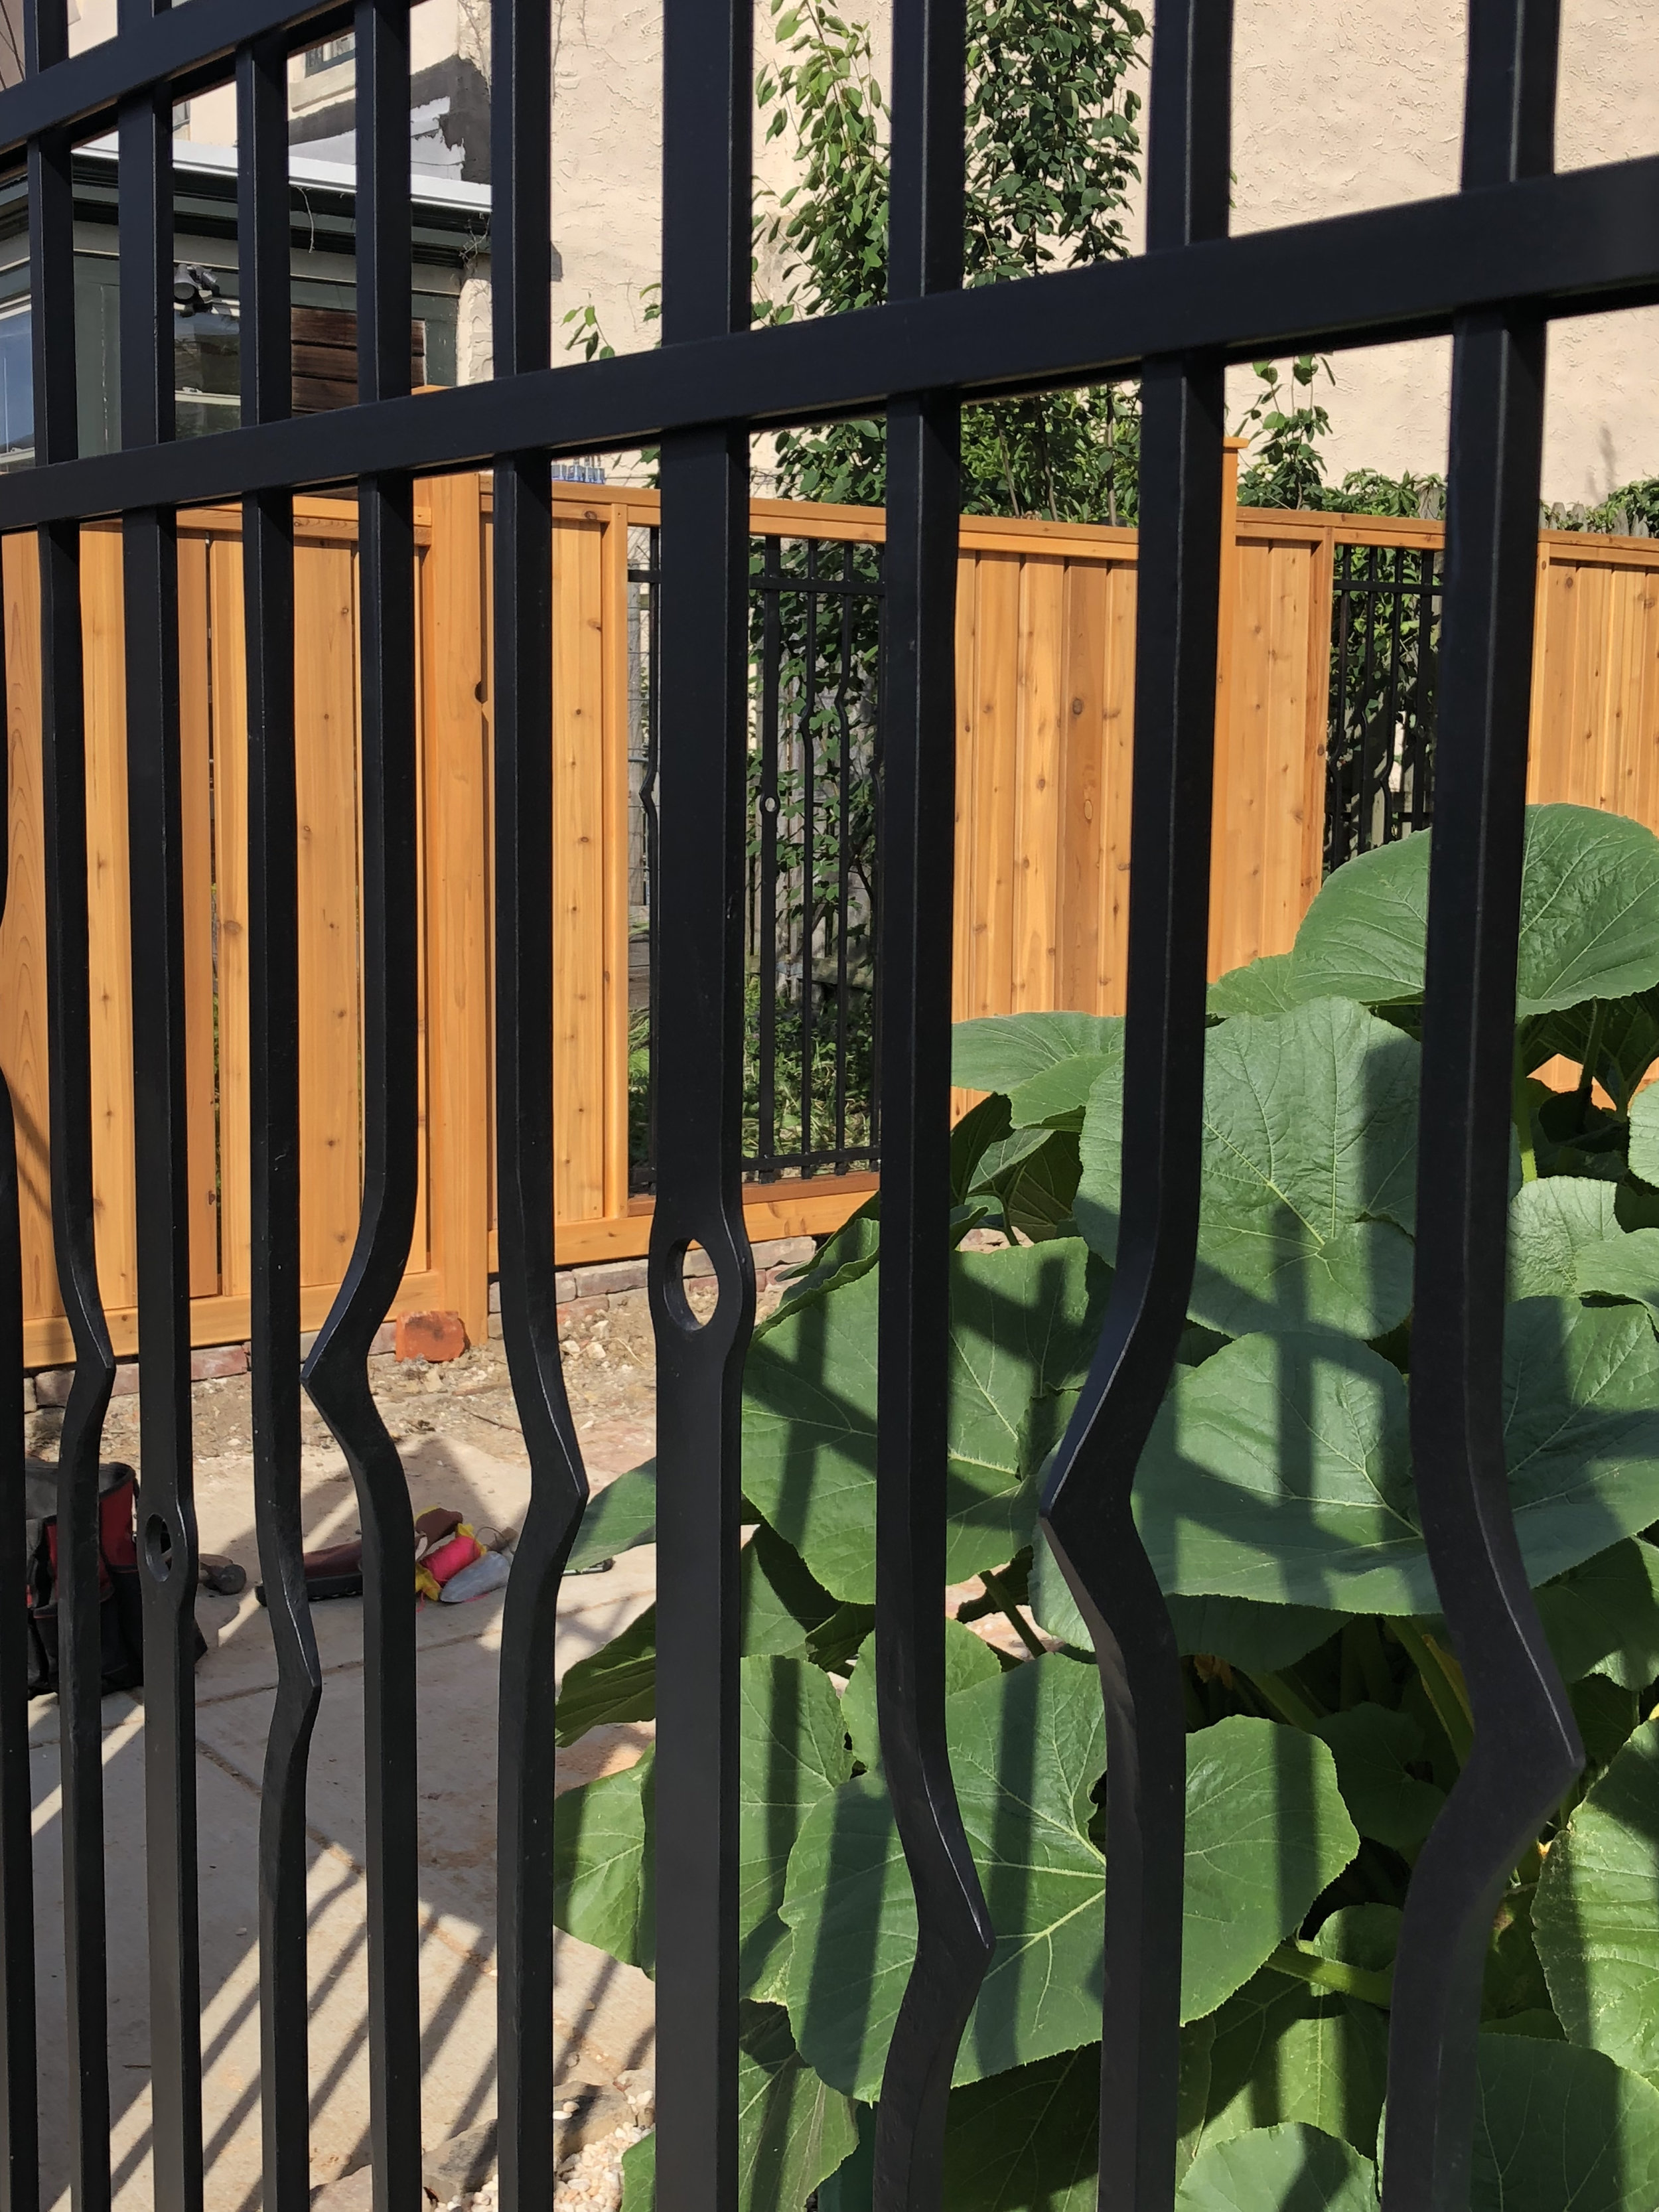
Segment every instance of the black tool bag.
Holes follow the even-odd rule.
[[[135,1515],[137,1478],[131,1467],[112,1462],[99,1468],[99,1549],[102,1688],[106,1692],[133,1689],[143,1681],[142,1601],[139,1586]],[[26,1464],[27,1536],[30,1638],[29,1694],[54,1692],[58,1686],[57,1468],[31,1458]]]

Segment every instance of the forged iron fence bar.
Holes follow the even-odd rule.
[[[554,816],[552,721],[553,534],[550,464],[533,452],[508,457],[495,471],[495,757],[496,1066],[499,1259],[503,1335],[531,1470],[531,1497],[504,1606],[499,1691],[498,1871],[500,1970],[497,2043],[500,2197],[505,2212],[550,2212],[554,2196],[554,1850],[556,1767],[545,1735],[556,1694],[555,1638],[560,1582],[588,1492],[559,1352],[556,1281],[553,1098],[554,890],[548,826]],[[551,33],[548,9],[535,0],[497,0],[492,21],[497,283],[493,297],[495,363],[509,374],[544,364],[551,343],[549,284]]]
[[[814,1072],[815,988],[814,959],[817,914],[817,775],[814,736],[817,711],[818,665],[817,643],[819,598],[817,591],[819,549],[817,540],[807,540],[805,553],[806,586],[804,599],[805,645],[800,734],[802,852],[801,856],[801,916],[798,947],[800,982],[799,1030],[799,1150],[804,1167],[812,1148],[812,1095]]]
[[[536,445],[553,457],[629,449],[711,420],[743,419],[754,429],[872,410],[891,389],[954,387],[983,398],[1036,386],[1122,380],[1144,358],[1211,349],[1248,362],[1279,340],[1333,349],[1447,332],[1455,314],[1522,298],[1549,318],[1659,301],[1659,155],[1117,261],[914,301],[677,345],[264,425],[246,425],[165,449],[137,449],[14,471],[0,480],[0,532],[154,504],[235,500],[252,489],[321,484],[398,469],[441,471]]]
[[[1582,1769],[1584,1754],[1567,1695],[1543,1634],[1516,1534],[1504,1450],[1503,1349],[1508,1217],[1508,1163],[1546,352],[1546,329],[1536,313],[1522,308],[1462,319],[1454,337],[1443,678],[1444,736],[1437,763],[1437,833],[1431,854],[1421,1079],[1410,1419],[1416,1494],[1437,1592],[1467,1681],[1474,1725],[1472,1751],[1413,1867],[1394,1977],[1382,2190],[1386,2212],[1462,2212],[1468,2199],[1476,2098],[1475,2044],[1485,1948],[1505,1875]],[[1462,182],[1469,189],[1552,166],[1560,0],[1473,0],[1466,101]]]
[[[657,1345],[659,1560],[655,1820],[657,2088],[657,2201],[678,2212],[726,2212],[737,2196],[739,1533],[742,1375],[755,1308],[754,1268],[743,1217],[740,1175],[744,1022],[744,916],[748,794],[749,427],[720,407],[710,426],[665,437],[661,444],[659,860],[654,1050],[674,1077],[672,1102],[659,1088],[648,1289]],[[750,317],[752,25],[749,0],[668,0],[665,10],[662,301],[665,350],[742,330]],[[717,1304],[702,1324],[687,1300],[681,1269],[694,1242],[713,1265]]]
[[[38,2212],[40,2136],[36,2087],[35,1898],[28,1723],[29,1626],[24,1605],[14,1602],[0,1628],[0,2212]],[[7,1381],[23,1369],[23,1291],[16,1123],[10,1089],[0,1071],[0,1377]],[[27,1588],[26,1462],[22,1425],[16,1422],[0,1438],[0,1586],[20,1592]],[[9,760],[0,777],[0,923],[3,923],[9,887],[10,836]],[[0,614],[0,698],[9,698],[4,620]]]
[[[644,567],[629,566],[629,582],[637,592],[641,642],[635,654],[634,717],[640,740],[638,794],[641,834],[641,870],[646,920],[647,994],[642,1142],[636,1143],[633,1133],[632,1075],[630,1071],[629,1192],[648,1192],[654,1189],[659,935],[657,895],[660,858],[660,829],[657,795],[659,755],[660,691],[659,676],[660,555],[659,527],[653,526],[644,533],[647,555]]]
[[[1191,1293],[1199,1216],[1224,428],[1222,362],[1212,356],[1148,361],[1144,368],[1121,1227],[1111,1296],[1090,1374],[1043,1490],[1042,1520],[1095,1642],[1105,1708],[1107,1747],[1105,1955],[1099,2146],[1099,2203],[1112,2212],[1169,2212],[1175,2162],[1185,1831],[1186,1726],[1174,1628],[1131,1514],[1133,1474],[1170,1376]],[[1152,253],[1224,233],[1228,222],[1231,0],[1165,0],[1156,15],[1150,100],[1147,238]]]
[[[153,2173],[159,2203],[197,2212],[204,2196],[194,1673],[198,1551],[192,1469],[190,1272],[177,540],[173,511],[159,507],[123,518],[122,560],[133,1034],[133,1131],[138,1298],[146,1320],[138,1349],[142,1478],[138,1544],[145,1696],[143,1739]],[[173,434],[172,106],[167,97],[144,92],[124,105],[119,117],[120,429],[124,446],[151,445]],[[125,0],[125,15],[149,12],[143,0]]]
[[[292,495],[283,491],[251,495],[242,509],[242,580],[247,713],[251,1402],[256,1534],[278,1679],[262,1776],[259,1842],[261,2118],[266,2212],[307,2212],[311,2191],[306,1781],[323,1679],[303,1571],[301,1500],[301,1317],[298,818],[295,726],[295,595]],[[237,55],[240,362],[242,419],[258,422],[286,416],[291,405],[286,41],[269,35]]]
[[[344,1453],[357,1492],[363,1535],[365,1784],[371,2136],[374,2212],[398,2212],[419,2201],[422,2169],[414,1540],[407,1483],[399,1456],[369,1388],[367,1362],[374,1336],[392,1305],[409,1254],[417,1197],[419,1011],[416,775],[413,490],[409,475],[397,472],[358,477],[362,812],[363,1196],[357,1237],[346,1277],[304,1370],[311,1397]],[[408,0],[358,0],[356,35],[360,400],[380,402],[409,392],[410,250]]]
[[[892,1812],[915,1895],[917,1939],[884,2063],[875,2124],[873,2212],[940,2212],[947,2102],[958,2048],[996,1941],[956,1800],[945,1733],[944,1611],[950,1364],[949,1120],[955,811],[955,619],[959,501],[960,404],[955,392],[897,396],[887,407],[889,660],[885,673],[887,870],[882,945],[890,1052],[882,1073],[884,1127],[894,1140],[884,1163],[882,1248],[878,1316],[875,1656],[878,1720]],[[888,288],[895,299],[939,297],[962,285],[964,31],[961,0],[897,0],[893,18],[893,146],[888,238]]]
[[[1340,544],[1335,547],[1324,855],[1326,872],[1353,855],[1428,826],[1432,812],[1432,765],[1442,556],[1432,549]]]
[[[847,696],[853,656],[853,599],[843,590],[841,604],[836,713],[838,751],[836,788],[837,815],[835,1094],[834,1098],[835,1152],[838,1166],[845,1159],[847,1150],[848,1018],[848,938],[851,830],[851,730]],[[842,558],[843,584],[850,579],[854,550],[850,544],[843,546]]]
[[[98,1504],[100,1445],[116,1370],[98,1280],[94,1236],[86,736],[78,522],[59,520],[38,532],[41,637],[41,738],[47,951],[47,1042],[53,1256],[76,1360],[58,1451],[58,1613],[69,2169],[76,2212],[107,2212],[111,2193]],[[70,134],[61,130],[30,142],[27,156],[35,452],[40,464],[70,463],[76,451],[72,197]],[[31,0],[25,11],[26,65],[32,75],[61,64],[68,48],[65,0]]]
[[[780,540],[771,536],[763,540],[761,605],[760,732],[761,738],[758,839],[759,879],[756,892],[758,915],[757,980],[758,1003],[757,1169],[761,1181],[775,1178],[774,1158],[778,1149],[776,1083],[778,969],[780,661],[781,658]]]

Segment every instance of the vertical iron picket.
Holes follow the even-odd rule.
[[[1465,1675],[1474,1720],[1473,1750],[1413,1869],[1394,1977],[1383,2184],[1387,2212],[1462,2212],[1468,2203],[1476,2093],[1475,2042],[1486,1950],[1504,1880],[1581,1769],[1584,1755],[1571,1709],[1540,1625],[1516,1534],[1505,1459],[1503,1355],[1515,1005],[1525,805],[1546,345],[1542,319],[1519,308],[1461,317],[1455,328],[1436,833],[1431,863],[1419,1151],[1410,1433],[1419,1510],[1440,1600]],[[1463,161],[1465,190],[1547,171],[1553,166],[1559,0],[1472,0]]]
[[[954,649],[958,526],[960,405],[954,393],[896,397],[887,409],[889,658],[884,683],[884,888],[881,948],[888,1054],[880,1077],[885,1130],[878,1343],[875,1656],[880,1741],[893,1811],[916,1902],[917,1942],[884,2069],[874,2148],[874,2212],[939,2212],[947,2104],[958,2045],[996,1942],[957,1804],[945,1738],[944,1609],[950,1360],[949,1119],[955,773]],[[888,249],[890,295],[914,301],[961,286],[964,33],[963,0],[897,0],[893,28],[894,148]]]
[[[138,1295],[145,1322],[139,1344],[141,1469],[138,1547],[143,1607],[145,1827],[149,1930],[152,2152],[157,2201],[191,2212],[202,2203],[201,2042],[196,1832],[195,1615],[198,1555],[192,1481],[184,920],[176,522],[172,509],[145,507],[124,517],[122,546],[132,998],[134,1135]],[[149,91],[124,104],[120,114],[120,419],[123,447],[152,446],[173,435],[172,101]],[[127,19],[143,9],[143,0],[125,0]]]
[[[242,577],[247,710],[251,1385],[256,1534],[278,1677],[263,1769],[259,1843],[261,2103],[266,2212],[307,2212],[310,2195],[306,1790],[310,1745],[323,1691],[320,1664],[305,1584],[301,1512],[298,835],[295,732],[295,615],[292,495],[277,489],[250,495],[242,503]],[[254,423],[285,420],[291,408],[286,43],[271,38],[240,50],[237,62],[242,417]]]
[[[1042,1523],[1093,1637],[1105,1703],[1107,1745],[1105,1957],[1098,2203],[1111,2212],[1168,2212],[1175,2167],[1185,1808],[1185,1722],[1174,1632],[1130,1511],[1134,1471],[1170,1375],[1190,1294],[1198,1224],[1221,532],[1222,365],[1216,357],[1151,359],[1144,364],[1121,1218],[1113,1291],[1091,1373],[1044,1487]],[[1231,0],[1165,0],[1156,18],[1150,106],[1147,244],[1155,252],[1225,234],[1229,210]]]
[[[64,519],[39,530],[43,794],[46,851],[49,1129],[54,1260],[76,1361],[58,1450],[58,1651],[70,2172],[76,2212],[107,2212],[111,2192],[98,1532],[99,1455],[115,1364],[98,1281],[94,1234],[85,723],[79,522]],[[27,163],[35,451],[40,462],[69,461],[77,451],[70,132],[57,129],[29,141]],[[26,64],[31,76],[60,63],[68,52],[65,0],[31,0],[25,11]]]
[[[0,1626],[0,2212],[38,2212],[39,2136],[35,2008],[35,1899],[27,1711],[29,1626],[25,1605],[14,1600]],[[15,1115],[9,1086],[0,1071],[0,1389],[20,1403],[23,1373],[23,1289]],[[0,1589],[21,1592],[27,1581],[25,1458],[23,1426],[15,1419],[0,1432]],[[0,726],[0,922],[3,922],[10,884],[10,739],[3,581],[0,576],[0,702],[7,702]]]
[[[674,434],[661,442],[659,981],[653,1012],[659,1109],[648,1281],[658,1360],[658,1742],[655,1772],[656,1893],[672,1905],[657,1914],[657,2191],[678,2212],[726,2212],[738,2190],[738,1680],[741,1383],[755,1305],[754,1270],[742,1213],[740,1170],[744,1050],[743,914],[747,803],[749,457],[747,426],[737,422]],[[741,330],[750,320],[751,14],[749,0],[665,0],[662,329],[665,346]],[[694,1242],[713,1263],[718,1304],[702,1324],[686,1298],[681,1267]]]
[[[312,1397],[348,1459],[362,1514],[370,2081],[374,2212],[404,2212],[421,2192],[421,2069],[414,1540],[406,1476],[369,1387],[367,1363],[373,1339],[392,1306],[409,1255],[417,1198],[419,1005],[412,479],[401,471],[358,479],[362,819],[363,1200],[358,1234],[345,1280],[304,1369]],[[410,390],[410,205],[408,0],[358,0],[356,19],[359,402],[405,396]]]
[[[505,2212],[550,2212],[554,2192],[553,1874],[555,1763],[546,1733],[555,1697],[555,1630],[560,1580],[588,1492],[559,1354],[554,1239],[553,1036],[547,1012],[554,1002],[552,529],[550,468],[545,454],[523,453],[496,465],[494,514],[496,1155],[501,1328],[531,1468],[531,1495],[505,1602],[500,1675],[498,2091],[501,2196]],[[496,0],[492,25],[495,97],[492,172],[499,179],[493,349],[497,373],[520,373],[545,364],[551,343],[548,280],[550,40],[548,9],[535,0]]]

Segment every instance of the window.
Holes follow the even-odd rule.
[[[353,58],[355,52],[355,34],[349,34],[307,50],[304,58],[304,74],[308,76],[329,70]]]

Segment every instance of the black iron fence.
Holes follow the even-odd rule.
[[[1150,90],[1146,254],[1029,280],[961,288],[963,9],[896,0],[886,303],[859,313],[750,331],[751,10],[747,0],[665,0],[660,349],[626,359],[550,366],[550,9],[494,0],[489,77],[495,179],[493,380],[410,398],[410,11],[394,0],[356,9],[359,398],[355,407],[291,421],[287,79],[290,55],[347,27],[293,0],[123,5],[114,36],[71,58],[65,0],[27,0],[27,76],[0,94],[0,154],[26,153],[37,465],[0,481],[0,532],[33,532],[38,553],[57,1274],[76,1352],[55,1473],[69,2094],[64,2133],[75,2204],[100,2212],[112,2195],[100,1700],[100,1431],[115,1375],[94,1238],[80,522],[114,514],[124,530],[143,1487],[149,2063],[155,2202],[179,2212],[204,2202],[202,2012],[192,1613],[198,1572],[190,1380],[175,515],[180,503],[243,502],[249,757],[253,1494],[277,1679],[264,1753],[258,1873],[265,2212],[308,2212],[311,2092],[305,1809],[321,1673],[301,1563],[293,491],[356,478],[361,516],[363,1201],[357,1244],[303,1380],[357,1486],[365,1577],[363,1705],[368,2050],[376,2212],[422,2202],[422,1905],[410,1495],[367,1360],[398,1291],[416,1222],[421,1091],[412,479],[448,467],[494,467],[496,1174],[502,1323],[529,1462],[529,1503],[504,1602],[496,1838],[500,2199],[505,2212],[552,2212],[556,2048],[556,1766],[550,1733],[560,1579],[588,1501],[558,1340],[554,1247],[550,459],[656,445],[660,453],[651,1299],[657,1346],[655,1741],[656,2201],[666,2212],[731,2212],[739,2191],[742,1887],[770,1801],[744,1797],[743,1377],[755,1315],[744,1225],[749,946],[769,929],[850,1038],[862,932],[875,945],[882,994],[879,1376],[872,1440],[873,1672],[882,1784],[902,1858],[870,1877],[884,1912],[907,1880],[916,1907],[890,1961],[892,2027],[873,2103],[875,2212],[939,2212],[947,2103],[960,2044],[997,1942],[955,1792],[945,1733],[946,1516],[964,1510],[951,1379],[949,1221],[957,445],[963,398],[1139,375],[1142,395],[1129,975],[1120,1212],[1109,1303],[1063,1441],[1045,1463],[1041,1515],[1098,1654],[1106,1740],[1098,2201],[1169,2212],[1180,2101],[1187,1743],[1176,1637],[1137,1531],[1131,1497],[1182,1340],[1196,1248],[1203,1130],[1224,377],[1228,359],[1449,332],[1455,343],[1409,1381],[1416,1504],[1471,1718],[1470,1752],[1412,1870],[1391,1988],[1384,2191],[1389,2212],[1455,2212],[1468,2199],[1482,1963],[1495,1903],[1578,1771],[1572,1716],[1530,1600],[1504,1480],[1503,1300],[1529,674],[1547,319],[1659,298],[1659,159],[1552,173],[1558,10],[1547,0],[1472,0],[1462,191],[1231,240],[1227,0],[1159,0]],[[757,915],[750,439],[786,423],[884,414],[888,462],[878,902],[818,889],[831,821],[844,860],[861,835],[855,656],[827,632],[872,620],[870,579],[788,570],[760,596],[807,717],[797,764],[799,864],[761,857],[787,889]],[[0,2191],[14,2212],[39,2196],[23,1469],[16,1419],[0,1448]],[[238,93],[240,427],[174,441],[169,239],[174,101],[234,72]],[[119,127],[122,446],[76,451],[72,139]],[[18,1406],[22,1363],[9,1114],[0,1152],[0,1386]],[[770,1133],[781,1147],[854,1150],[854,1124],[805,1098],[817,1067],[816,1012],[793,1125],[775,1064]],[[687,1297],[688,1255],[708,1258],[714,1297]]]
[[[744,909],[744,1174],[755,1181],[873,1168],[878,1161],[877,938],[882,620],[880,544],[763,535],[751,542],[747,878]],[[658,849],[655,531],[639,531],[631,579],[630,902],[639,969],[630,958],[630,1187],[642,1193],[654,1188],[653,1118],[660,1092],[653,1051],[652,981],[656,972],[654,860]]]
[[[1334,556],[1324,864],[1327,872],[1352,856],[1428,826],[1432,809],[1437,673],[1444,556],[1436,549],[1338,544]]]

